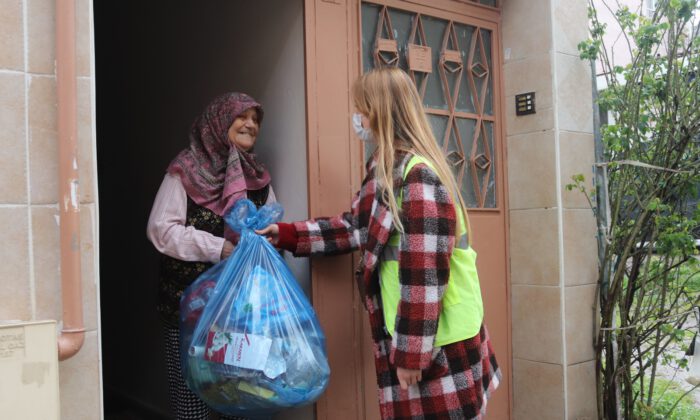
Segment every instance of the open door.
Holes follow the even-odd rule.
[[[375,67],[391,65],[405,69],[413,78],[421,94],[436,137],[441,144],[459,179],[469,210],[472,244],[479,255],[478,265],[486,313],[486,321],[504,377],[500,387],[489,403],[488,414],[489,419],[509,419],[511,410],[511,362],[507,219],[507,206],[500,50],[500,13],[494,1],[457,2],[444,0],[420,1],[381,0],[306,0],[305,9],[308,150],[309,162],[309,210],[311,216],[335,214],[348,208],[352,195],[360,184],[365,153],[350,131],[349,120],[352,110],[350,87],[356,76]],[[352,256],[313,260],[311,269],[314,304],[327,335],[332,377],[328,390],[317,406],[317,418],[322,419],[374,419],[379,417],[372,352],[366,318],[355,289]]]

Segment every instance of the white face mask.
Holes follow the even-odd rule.
[[[371,130],[363,127],[362,124],[362,114],[358,113],[354,113],[352,116],[352,122],[353,128],[357,135],[362,141],[367,142],[373,142],[374,138]]]

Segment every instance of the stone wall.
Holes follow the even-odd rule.
[[[55,0],[0,0],[0,156],[0,229],[4,243],[0,250],[0,321],[57,319],[60,323],[62,316],[59,265],[58,200],[58,164],[55,59]],[[70,420],[87,419],[92,420],[101,418],[101,389],[99,356],[96,240],[96,176],[94,166],[93,107],[93,74],[91,66],[91,0],[76,0],[78,99],[78,128],[80,183],[82,268],[84,313],[87,332],[83,349],[73,358],[60,363],[61,418]]]

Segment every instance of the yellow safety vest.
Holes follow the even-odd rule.
[[[450,259],[450,274],[447,287],[442,299],[437,332],[434,347],[442,346],[474,337],[479,333],[483,318],[483,306],[478,276],[476,268],[476,253],[467,241],[466,225],[464,215],[459,206],[455,206],[459,219],[455,248]],[[393,336],[400,297],[400,289],[398,259],[400,238],[400,233],[396,230],[390,237],[383,253],[380,265],[380,282],[383,311],[387,332]],[[407,163],[403,176],[404,180],[408,173],[416,164],[423,163],[432,168],[431,163],[422,157],[415,156]],[[403,195],[399,194],[397,205],[401,208]]]

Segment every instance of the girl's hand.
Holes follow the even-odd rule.
[[[221,260],[222,260],[230,256],[234,249],[234,247],[233,243],[227,240],[226,240],[222,248],[221,256]]]
[[[413,370],[397,367],[397,376],[399,380],[401,388],[405,391],[408,387],[408,386],[416,384],[422,380],[422,375],[421,370]]]
[[[276,224],[271,224],[266,227],[260,230],[256,230],[255,233],[263,236],[267,236],[268,241],[273,245],[277,245],[279,237],[279,226]]]

